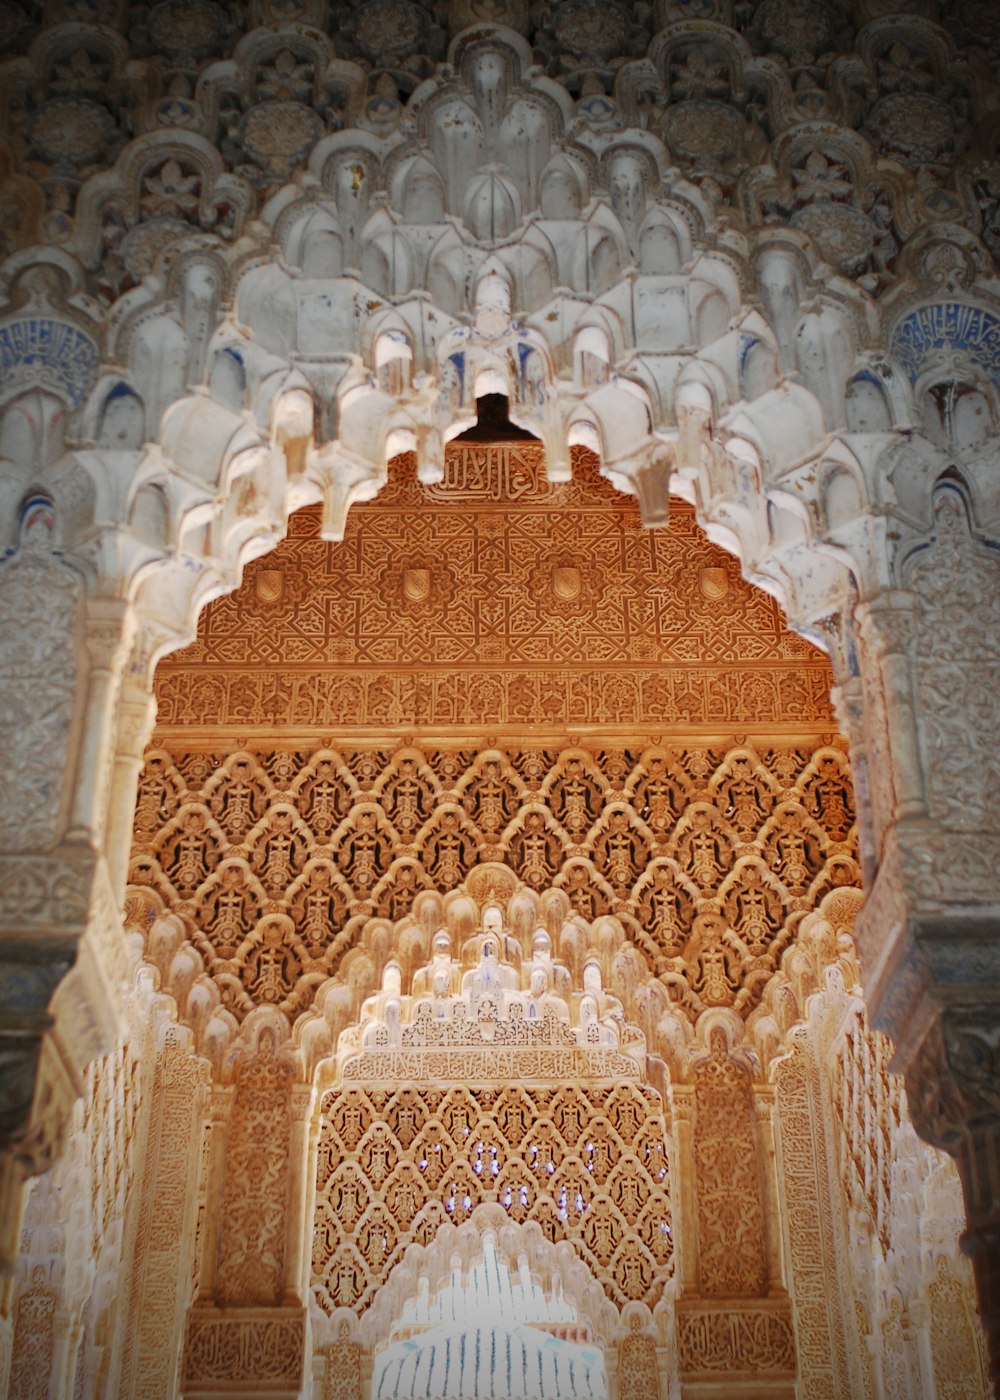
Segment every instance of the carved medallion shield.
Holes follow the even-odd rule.
[[[257,599],[261,602],[271,604],[278,602],[281,598],[284,591],[284,579],[281,571],[277,569],[262,569],[256,573],[255,582],[255,588]]]
[[[729,591],[729,579],[726,569],[721,566],[707,566],[700,569],[699,574],[699,588],[702,595],[706,600],[714,602],[719,601],[726,597]]]

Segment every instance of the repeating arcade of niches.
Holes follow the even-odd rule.
[[[414,446],[428,481],[441,474],[444,437],[472,420],[477,385],[508,390],[516,418],[543,437],[554,476],[569,472],[568,443],[595,445],[613,479],[639,496],[647,520],[662,520],[674,458],[705,509],[740,535],[748,558],[765,546],[784,558],[790,604],[805,585],[789,546],[805,523],[778,500],[768,520],[746,492],[756,471],[769,484],[833,432],[826,471],[794,482],[816,513],[809,530],[834,538],[886,497],[878,481],[895,458],[883,432],[917,432],[921,465],[908,503],[923,520],[927,482],[956,454],[973,462],[996,430],[996,83],[989,56],[996,41],[988,6],[971,3],[899,16],[873,0],[833,6],[774,0],[762,5],[664,0],[642,11],[570,0],[545,6],[372,0],[361,6],[256,3],[238,14],[206,0],[170,0],[142,18],[107,0],[100,25],[81,27],[71,7],[47,12],[44,30],[16,6],[0,41],[25,55],[7,60],[9,312],[0,329],[6,372],[2,448],[20,482],[79,439],[97,450],[77,461],[77,503],[130,535],[140,549],[127,570],[159,560],[177,593],[159,619],[183,634],[206,580],[186,578],[172,555],[203,552],[205,518],[213,522],[208,550],[229,577],[249,538],[272,531],[288,493],[326,499],[326,529],[336,535],[352,500],[371,497],[392,452]],[[698,462],[706,427],[738,409],[728,427],[747,440],[741,465]],[[291,444],[288,484],[276,491],[274,446]],[[878,576],[865,557],[855,562],[865,585]],[[829,586],[851,584],[831,563]]]

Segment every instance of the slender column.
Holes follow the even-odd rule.
[[[311,1216],[310,1205],[311,1196],[310,1179],[314,1169],[314,1135],[311,1131],[316,1092],[312,1085],[294,1084],[291,1090],[291,1114],[289,1180],[286,1255],[286,1300],[303,1305],[308,1299],[308,1273],[310,1261]]]
[[[911,1334],[914,1338],[919,1365],[918,1384],[919,1400],[936,1400],[932,1342],[930,1332],[930,1307],[926,1297],[918,1297],[910,1300],[908,1309]]]
[[[53,1329],[54,1336],[49,1384],[50,1400],[56,1400],[65,1395],[71,1393],[73,1378],[72,1372],[76,1356],[76,1344],[78,1336],[78,1326],[74,1325],[74,1318],[72,1312],[63,1308],[57,1308],[54,1318]]]
[[[776,1148],[774,1127],[775,1091],[772,1085],[755,1085],[755,1098],[758,1128],[762,1147],[761,1162],[763,1176],[764,1212],[764,1245],[767,1264],[768,1293],[781,1296],[786,1293],[780,1207],[778,1195]]]
[[[230,1085],[213,1085],[210,1092],[209,1107],[210,1136],[206,1171],[205,1206],[201,1244],[201,1256],[198,1262],[198,1281],[197,1295],[199,1299],[212,1300],[214,1293],[225,1180],[227,1137],[233,1107],[234,1087]]]
[[[107,819],[108,874],[112,889],[118,896],[125,885],[132,842],[132,831],[139,777],[142,770],[144,751],[149,740],[155,716],[155,700],[144,681],[126,679],[122,685],[118,709],[117,739]]]
[[[893,589],[857,609],[857,616],[869,663],[878,667],[881,676],[886,725],[892,748],[891,768],[895,799],[892,816],[898,821],[927,816],[927,810],[911,662],[916,636],[915,602],[912,595]]]
[[[671,1180],[675,1194],[676,1208],[674,1223],[677,1259],[676,1264],[679,1285],[682,1294],[697,1294],[699,1289],[697,1218],[697,1205],[694,1188],[694,1156],[692,1123],[693,1091],[691,1085],[674,1085],[671,1090],[672,1130],[675,1146],[677,1170],[672,1173]]]
[[[109,756],[113,753],[117,699],[121,670],[133,624],[132,609],[128,603],[111,598],[90,600],[87,608],[86,645],[90,658],[90,667],[85,692],[82,739],[77,759],[67,840],[85,842],[103,838],[110,775]]]
[[[961,1243],[972,1262],[977,1291],[980,1317],[986,1338],[989,1373],[995,1394],[1000,1397],[1000,1006],[988,1005],[977,1008],[962,1007],[945,1009],[924,1041],[905,1074],[911,1118],[922,1136],[954,1155],[962,1184],[967,1224]]]

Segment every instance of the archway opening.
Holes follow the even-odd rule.
[[[575,452],[573,481],[548,481],[536,443],[472,440],[452,445],[442,482],[419,483],[412,462],[395,463],[384,495],[352,513],[343,543],[324,543],[314,511],[294,516],[288,542],[248,567],[241,590],[207,609],[198,642],[160,667],[161,723],[139,787],[129,918],[189,1034],[195,1060],[169,1041],[175,1071],[189,1073],[170,1110],[187,1124],[167,1150],[187,1157],[198,1220],[169,1243],[177,1278],[199,1278],[162,1337],[187,1335],[185,1393],[217,1390],[220,1345],[259,1346],[281,1395],[300,1386],[309,1296],[326,1392],[364,1400],[377,1336],[367,1321],[390,1285],[376,1273],[420,1242],[396,1229],[405,1193],[358,1191],[354,1218],[337,1205],[311,1243],[308,1097],[353,1026],[367,1055],[416,1023],[391,1008],[416,995],[441,926],[456,950],[486,935],[487,889],[469,906],[469,879],[521,885],[509,909],[513,1006],[572,1005],[573,1034],[598,1049],[641,1041],[658,1102],[694,1125],[672,1150],[658,1128],[660,1161],[676,1150],[692,1270],[671,1278],[672,1224],[647,1198],[634,1127],[618,1131],[621,1239],[604,1204],[596,1269],[618,1354],[621,1400],[643,1400],[704,1369],[763,1374],[775,1395],[790,1395],[798,1363],[773,1188],[762,1185],[774,1159],[761,1139],[768,1071],[830,962],[846,952],[859,883],[849,771],[828,710],[826,665],[784,629],[774,602],[741,582],[735,563],[706,542],[682,505],[669,531],[647,532],[586,452]],[[543,1193],[547,1242],[592,1221],[586,1140],[575,1142],[580,1193]],[[448,1223],[458,1180],[428,1201],[424,1240]],[[207,1079],[225,1110],[207,1151]],[[861,1028],[856,1079],[882,1063]],[[469,1158],[461,1208],[474,1210],[475,1158]],[[504,1017],[476,1015],[487,1041]],[[559,1038],[559,1013],[534,1023]],[[362,1140],[330,1157],[335,1173]],[[392,1012],[365,1025],[366,1004]],[[530,1092],[528,1122],[546,1119]],[[502,625],[479,625],[498,607]],[[739,1218],[738,1236],[718,1225]]]
[[[548,1294],[532,1277],[526,1254],[522,1254],[513,1268],[500,1249],[495,1232],[486,1231],[482,1243],[482,1257],[466,1269],[457,1258],[446,1280],[432,1294],[425,1274],[421,1279],[418,1295],[408,1301],[385,1343],[375,1351],[370,1400],[415,1400],[419,1397],[496,1397],[501,1400],[565,1400],[569,1395],[585,1400],[607,1400],[607,1379],[603,1355],[572,1302],[563,1295],[558,1277]]]
[[[441,922],[449,927],[454,960],[477,929],[460,910],[464,882],[495,867],[548,901],[516,935],[524,978],[523,997],[539,972],[538,1000],[571,992],[601,1045],[600,998],[609,994],[627,1022],[640,1023],[657,1064],[659,1102],[668,1091],[662,1060],[683,1061],[705,1011],[723,1012],[732,1028],[759,1023],[779,1037],[767,990],[810,902],[858,880],[848,764],[829,709],[830,670],[822,656],[786,630],[775,601],[742,581],[737,562],[704,539],[690,507],[678,502],[667,530],[644,529],[636,503],[605,480],[592,453],[574,448],[572,480],[549,480],[540,443],[506,429],[502,396],[481,403],[479,428],[448,446],[442,482],[419,482],[413,458],[395,458],[383,493],[351,510],[342,542],[323,542],[315,509],[297,513],[283,545],[248,566],[239,591],[208,606],[194,645],[162,662],[158,675],[159,719],[140,794],[133,879],[182,916],[185,950],[171,936],[157,955],[167,983],[180,965],[178,1004],[223,1078],[242,1044],[282,1018],[301,1073],[330,1054],[373,998],[413,998]],[[312,1298],[323,1295],[318,1345],[340,1355],[336,1328],[358,1326],[385,1285],[380,1274],[420,1236],[397,1226],[404,1188],[386,1195],[335,1174],[356,1150],[345,1141],[320,1158],[335,1165],[315,1188],[333,1193],[313,1243]],[[636,1344],[665,1343],[668,1306],[661,1264],[673,1248],[668,1217],[651,1216],[644,1163],[635,1164],[635,1241],[624,1248],[614,1201],[592,1203],[586,1143],[573,1143],[579,1184],[566,1187],[568,1214],[599,1208],[597,1261],[618,1310],[655,1297],[661,1313],[642,1316]],[[739,1262],[717,1259],[717,1290],[736,1281],[755,1299],[771,1276],[761,1223]],[[445,1181],[417,1210],[430,1211],[421,1231],[448,1222],[449,1184],[458,1210],[475,1209],[475,1160],[462,1161],[467,1183]],[[787,1372],[788,1302],[756,1304],[781,1340],[775,1366]],[[401,1173],[407,1145],[378,1144],[385,1171]],[[749,1133],[747,1068],[729,1076]],[[559,1238],[559,1191],[544,1226]],[[530,1118],[546,1115],[530,1094],[522,1107]],[[623,1127],[617,1151],[627,1153],[634,1132]],[[254,1228],[246,1199],[237,1211]]]

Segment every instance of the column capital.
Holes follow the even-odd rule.
[[[895,588],[885,590],[856,605],[855,615],[862,640],[874,651],[882,656],[908,654],[918,637],[919,619],[917,595],[909,590]]]
[[[983,1128],[1000,1136],[1000,999],[981,1004],[947,1007],[936,1020],[906,1068],[907,1101],[914,1126],[927,1141],[956,1155],[965,1138]]]

